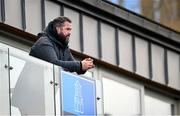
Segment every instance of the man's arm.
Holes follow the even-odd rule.
[[[81,63],[78,61],[65,61],[59,60],[53,47],[53,45],[52,45],[48,42],[46,42],[40,45],[33,46],[31,50],[30,55],[44,60],[60,66],[66,69],[67,69],[72,72],[81,72]]]
[[[94,67],[93,61],[94,60],[90,58],[86,58],[80,62],[81,66],[81,70],[78,72],[76,73],[80,74],[84,74],[88,69],[90,69]],[[70,51],[69,49],[70,56],[69,60],[71,61],[75,61],[75,60]]]

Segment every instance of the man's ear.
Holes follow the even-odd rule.
[[[56,27],[56,30],[59,35],[61,29],[59,28],[61,27]]]

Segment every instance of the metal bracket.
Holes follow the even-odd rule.
[[[14,68],[12,66],[8,66],[6,63],[4,67],[7,69],[7,67],[10,71],[11,70]]]
[[[58,83],[54,83],[51,79],[50,84],[55,84],[53,85],[58,86]]]
[[[98,97],[95,99],[99,100],[102,98]]]

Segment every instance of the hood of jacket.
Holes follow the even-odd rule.
[[[53,28],[53,22],[51,21],[48,25],[43,32],[39,33],[38,34],[38,38],[42,37],[43,36],[49,36],[47,37],[56,43],[60,45],[60,47],[65,48],[69,47],[68,46],[68,43],[70,43],[66,41],[58,36],[58,34],[55,28]]]

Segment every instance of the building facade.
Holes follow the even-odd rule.
[[[97,97],[101,99],[97,106],[97,114],[110,115],[150,115],[154,114],[159,115],[180,115],[180,33],[169,29],[152,21],[145,19],[138,15],[128,11],[120,7],[115,6],[104,0],[0,0],[0,41],[1,45],[7,45],[10,49],[6,51],[10,52],[17,49],[19,55],[22,53],[27,54],[34,42],[38,39],[36,35],[43,30],[52,19],[59,16],[67,16],[72,20],[73,28],[70,40],[70,47],[74,55],[78,60],[88,56],[93,58],[95,62],[95,68],[87,72],[85,75],[91,78],[98,80],[96,88],[97,90]],[[25,67],[25,63],[21,62],[14,58],[14,67],[18,67],[16,73],[10,76],[18,76],[17,71]],[[1,67],[1,82],[0,88],[3,84],[3,68]],[[1,113],[5,104],[0,104]],[[1,61],[7,62],[2,56]],[[21,75],[22,71],[19,71],[19,75]],[[11,60],[13,65],[13,57]]]

